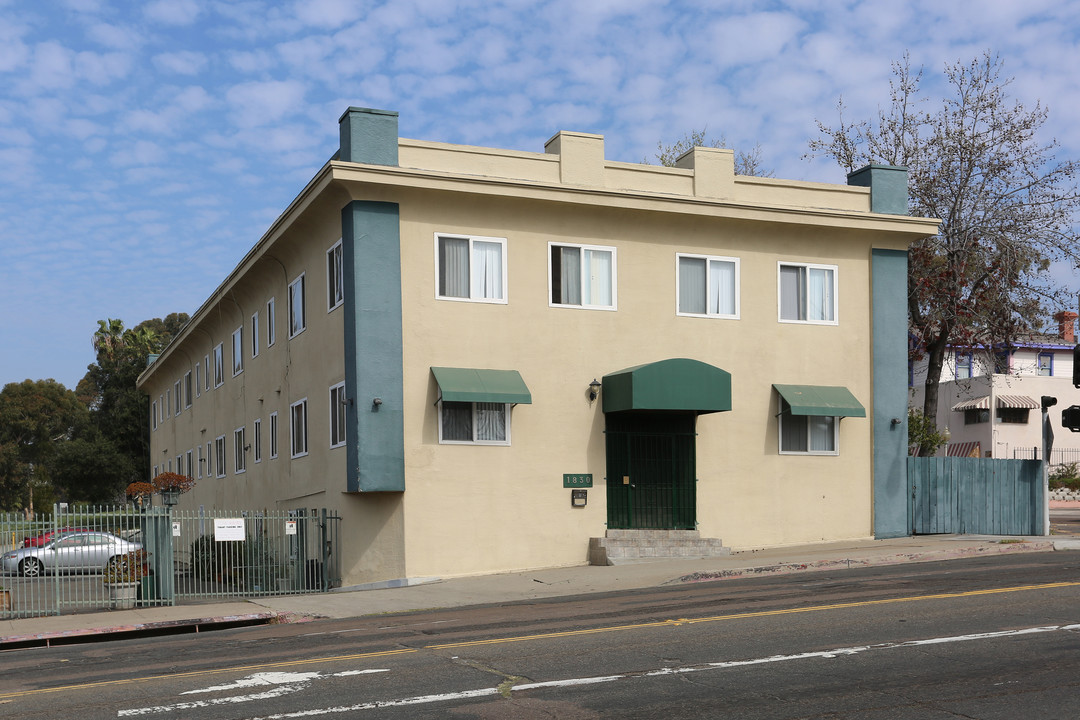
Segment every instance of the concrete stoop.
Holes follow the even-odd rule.
[[[608,530],[602,538],[590,538],[588,558],[590,565],[613,565],[667,559],[703,558],[730,555],[730,549],[723,546],[721,538],[702,538],[697,530]]]

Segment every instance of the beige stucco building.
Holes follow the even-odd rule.
[[[344,584],[583,564],[591,541],[613,530],[676,529],[740,549],[908,533],[903,464],[906,454],[906,251],[909,241],[936,232],[936,222],[906,216],[906,172],[876,165],[854,174],[847,186],[736,176],[730,150],[695,148],[674,168],[606,161],[602,136],[561,131],[536,153],[398,139],[396,113],[352,108],[341,117],[341,146],[139,380],[151,400],[151,465],[197,477],[185,506],[252,508],[328,507],[340,512]]]

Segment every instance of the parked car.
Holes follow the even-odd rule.
[[[141,543],[128,541],[107,532],[80,531],[58,535],[41,546],[21,548],[4,553],[0,558],[0,565],[5,573],[19,574],[25,577],[36,577],[48,572],[79,571],[101,572],[116,558],[126,553],[143,548]]]
[[[29,537],[24,537],[23,547],[39,547],[46,544],[55,536],[59,534],[65,534],[73,532],[89,532],[88,528],[62,528],[58,530],[49,531],[37,536]]]

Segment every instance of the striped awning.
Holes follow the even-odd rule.
[[[996,406],[999,408],[1024,409],[1036,409],[1040,408],[1040,403],[1028,396],[1018,395],[1000,395],[996,397]]]
[[[981,448],[979,440],[971,442],[966,442],[952,443],[948,445],[946,453],[948,457],[975,458],[981,457]]]
[[[982,397],[976,398],[959,402],[952,407],[952,411],[962,411],[978,409],[989,409],[989,396],[984,396]]]

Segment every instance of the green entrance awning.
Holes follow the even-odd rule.
[[[773,387],[788,404],[792,415],[811,416],[866,417],[865,409],[847,388],[842,386],[793,385],[773,384]]]
[[[688,411],[701,414],[731,410],[731,376],[727,371],[699,361],[682,358],[674,358],[628,368],[604,376],[602,380],[602,406],[605,413],[632,410],[663,410]]]
[[[431,367],[440,391],[440,398],[445,401],[458,402],[481,402],[531,404],[531,394],[518,371],[464,368]]]

